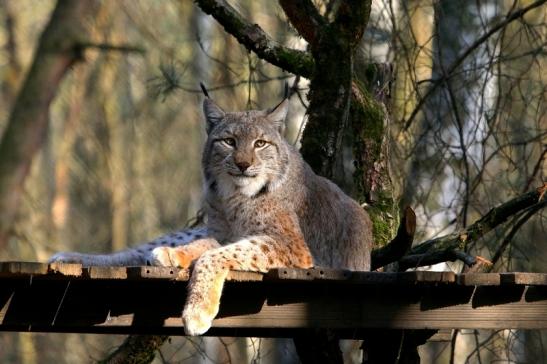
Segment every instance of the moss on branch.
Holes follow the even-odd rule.
[[[386,129],[388,125],[388,116],[387,111],[383,104],[376,100],[366,88],[359,82],[353,82],[350,112],[350,122],[353,134],[353,149],[355,170],[353,178],[357,189],[357,196],[361,203],[365,202],[373,224],[374,239],[377,247],[383,246],[389,242],[395,234],[398,224],[398,205],[394,193],[389,171],[389,153]]]
[[[252,24],[245,19],[240,13],[224,0],[196,0],[197,5],[206,13],[213,16],[223,28],[249,50],[255,52],[260,58],[265,60],[272,64],[296,75],[308,78],[312,75],[314,68],[314,61],[310,54],[306,52],[289,48],[281,45],[269,37],[258,24]]]

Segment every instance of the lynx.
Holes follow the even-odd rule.
[[[297,150],[282,137],[289,106],[288,97],[272,109],[237,112],[226,112],[208,97],[203,103],[207,134],[202,160],[202,166],[205,185],[204,209],[208,218],[206,227],[172,234],[136,248],[108,255],[88,255],[76,253],[60,253],[52,257],[51,261],[80,262],[85,265],[133,265],[146,264],[193,268],[188,288],[188,295],[182,316],[186,335],[201,335],[209,329],[218,311],[224,282],[230,270],[266,272],[270,269],[284,267],[310,268],[314,266],[324,266],[369,271],[372,239],[371,224],[368,214],[355,202],[330,181],[315,174],[303,160]]]

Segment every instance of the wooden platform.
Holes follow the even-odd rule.
[[[296,336],[314,328],[330,328],[347,338],[359,338],[368,330],[376,328],[434,329],[475,328],[495,329],[506,328],[533,329],[547,329],[547,274],[529,273],[456,274],[449,272],[416,272],[394,273],[356,272],[322,269],[309,270],[279,269],[266,274],[243,272],[231,272],[223,296],[220,313],[208,335],[224,336],[289,337]],[[0,331],[78,332],[85,333],[134,333],[184,335],[180,317],[185,299],[188,271],[154,267],[99,267],[83,268],[78,265],[7,262],[0,264]]]

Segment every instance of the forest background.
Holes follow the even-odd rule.
[[[21,187],[22,199],[7,236],[0,240],[0,260],[44,261],[56,251],[108,252],[123,249],[184,226],[198,214],[201,197],[200,153],[204,137],[199,81],[205,83],[214,99],[227,110],[270,107],[280,102],[285,81],[292,83],[295,76],[265,62],[247,50],[190,0],[95,1],[91,12],[77,19],[89,38],[77,61],[61,80],[47,116],[47,137],[32,161],[30,172]],[[418,213],[417,242],[464,229],[499,204],[542,185],[547,176],[546,63],[546,1],[476,0],[384,0],[373,2],[370,20],[355,58],[355,71],[366,79],[369,63],[391,64],[389,78],[379,78],[375,87],[391,113],[386,135],[390,151],[390,167],[396,195]],[[44,30],[57,3],[51,0],[0,0],[0,133],[4,132]],[[428,344],[420,348],[423,362],[489,362],[495,360],[538,362],[545,357],[545,332],[461,330],[451,342]],[[547,271],[545,210],[518,213],[506,224],[466,248],[466,252],[493,260],[495,271]],[[70,334],[0,333],[0,361],[8,363],[88,362],[102,358],[122,342],[124,337]],[[297,362],[290,340],[173,338],[160,349],[156,362]],[[243,0],[230,2],[250,23],[257,23],[278,42],[292,48],[306,50],[307,44],[289,24],[278,2]],[[308,81],[302,78],[292,102],[287,139],[298,145],[306,119]],[[316,1],[316,6],[325,14],[336,1]],[[431,268],[461,270],[460,262]],[[342,175],[338,182],[351,191],[354,185]],[[348,156],[339,169],[352,170],[352,161]],[[523,9],[529,9],[509,22],[509,15]]]

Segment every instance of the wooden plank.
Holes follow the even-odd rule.
[[[513,272],[506,273],[479,273],[459,274],[457,280],[459,284],[470,286],[480,285],[481,286],[517,285],[530,285],[547,286],[547,274],[543,273]]]
[[[63,276],[67,276],[78,277],[82,276],[83,269],[81,264],[76,264],[60,263],[56,262],[48,265],[48,269],[47,272],[51,274],[58,274]]]
[[[128,267],[126,270],[128,278],[133,279],[161,279],[176,280],[187,281],[189,278],[189,271],[186,269],[182,269],[171,267],[141,266],[143,267]]]
[[[94,266],[89,267],[84,267],[83,273],[86,278],[95,279],[125,279],[128,277],[127,270],[129,268],[123,267],[110,267]]]
[[[188,281],[190,276],[189,270],[176,268],[166,267],[145,266],[141,267],[130,267],[126,268],[127,278],[134,279],[164,279],[171,280]],[[227,278],[228,281],[245,282],[258,282],[263,280],[263,273],[240,271],[230,271]],[[103,273],[101,277],[104,278],[108,278],[108,274]]]
[[[259,282],[263,280],[264,274],[256,272],[238,271],[230,271],[227,278],[227,281],[238,282]]]
[[[462,285],[467,286],[474,286],[478,285],[485,286],[499,286],[501,281],[500,280],[500,274],[496,273],[471,273],[467,274],[462,274],[458,275],[457,282]]]
[[[524,285],[543,286],[547,286],[547,274],[543,273],[532,273],[514,272],[509,273],[501,273],[500,278],[501,284],[511,284]]]
[[[316,279],[317,275],[315,269],[311,269],[307,270],[306,269],[288,268],[281,268],[275,269],[270,270],[267,274],[267,280],[289,280],[306,281],[310,281]]]
[[[473,307],[472,302],[424,309],[423,302],[428,299],[435,299],[441,292],[437,292],[433,286],[417,295],[410,292],[393,292],[382,287],[370,287],[370,291],[364,290],[360,293],[345,294],[341,291],[332,289],[330,294],[319,294],[305,299],[306,302],[290,302],[290,292],[285,289],[284,301],[288,303],[277,305],[267,304],[273,300],[269,298],[257,313],[222,317],[214,322],[216,327],[252,326],[270,326],[284,328],[317,327],[336,329],[381,328],[430,329],[475,328],[547,328],[547,301],[526,302],[522,300],[494,305]],[[302,292],[306,291],[304,286],[299,288]],[[295,296],[292,301],[299,301]]]
[[[318,268],[307,269],[285,268],[272,270],[267,273],[266,279],[270,281],[281,280],[310,281],[324,280],[325,281],[334,281],[369,284],[398,284],[402,283],[406,284],[410,282],[415,283],[452,283],[456,282],[456,274],[451,272],[414,271],[395,273],[373,272],[350,271],[317,267]]]
[[[452,283],[456,282],[456,275],[454,272],[446,271],[439,272],[433,271],[411,271],[409,272],[404,272],[400,273],[401,279],[402,281],[422,283]]]
[[[505,328],[532,329],[547,329],[547,278],[545,274],[533,273],[476,274],[455,275],[451,272],[408,272],[400,273],[352,272],[318,267],[310,270],[294,269],[277,269],[265,275],[260,273],[231,271],[223,293],[221,309],[210,335],[271,336],[292,336],[302,334],[308,329],[327,328],[334,330],[342,337],[357,338],[376,328],[413,329],[439,329],[470,328],[498,329]],[[0,264],[0,331],[92,332],[103,333],[183,334],[180,316],[185,301],[188,270],[161,267],[92,267],[83,269],[78,265],[9,262]]]
[[[390,283],[363,283],[363,279],[380,279],[382,273],[370,274],[354,273],[344,281],[321,279],[310,281],[300,280],[252,281],[259,276],[239,276],[239,280],[226,282],[219,317],[209,335],[275,336],[294,335],[305,329],[330,328],[346,338],[357,338],[367,330],[378,328],[411,329],[432,329],[475,328],[494,329],[508,328],[529,329],[547,329],[547,288],[542,286],[505,285],[497,286],[465,286],[454,284],[450,275],[415,275],[420,281],[409,281],[411,275],[387,274],[391,282],[398,282],[396,288]],[[186,296],[186,282],[175,279],[161,269],[149,272],[156,278],[135,277],[130,269],[124,270],[129,279],[121,279],[121,269],[90,271],[82,277],[44,275],[36,276],[32,280],[20,275],[0,279],[0,331],[90,332],[107,333],[138,333],[182,335],[183,329],[180,317]],[[402,277],[397,281],[392,277]]]
[[[0,276],[18,276],[39,275],[43,275],[48,273],[48,265],[43,263],[27,262],[0,262]]]

